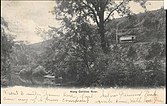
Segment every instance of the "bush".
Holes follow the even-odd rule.
[[[135,48],[131,46],[130,47],[120,48],[122,47],[117,48],[117,53],[113,53],[114,55],[109,56],[108,59],[107,70],[103,70],[103,73],[99,76],[100,80],[100,84],[104,86],[117,86],[124,87],[122,86],[133,87],[151,87],[164,86],[165,82],[165,71],[164,62],[160,55],[162,54],[161,51],[165,47],[160,44],[156,44],[152,43],[154,44],[144,45],[147,46],[148,50],[142,51],[143,52],[149,51],[145,54],[151,55],[151,57],[149,61],[142,58],[140,58],[140,54],[144,54],[143,53],[137,54]],[[155,49],[159,50],[158,53]],[[154,55],[151,53],[150,52],[154,52]]]

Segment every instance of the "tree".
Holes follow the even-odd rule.
[[[160,9],[158,10],[153,11],[155,12],[149,11],[145,13],[147,14],[142,14],[144,15],[140,18],[139,16],[139,19],[138,19],[140,23],[141,24],[138,24],[140,28],[139,28],[138,32],[140,33],[138,34],[140,37],[139,36],[140,40],[138,39],[140,41],[144,41],[149,42],[147,41],[161,42],[163,41],[164,43],[165,27],[165,19],[164,21],[165,17],[164,19],[165,14],[164,10]]]
[[[78,19],[75,23],[70,23],[69,27],[67,22],[66,25],[68,27],[68,31],[63,33],[57,29],[50,27],[52,29],[47,33],[51,33],[48,35],[53,35],[53,39],[51,44],[47,49],[43,56],[44,56],[44,61],[43,59],[44,66],[45,68],[55,74],[55,78],[59,77],[63,77],[63,81],[67,79],[70,80],[76,80],[81,84],[88,85],[88,82],[91,83],[91,81],[85,81],[82,76],[84,75],[88,77],[84,77],[87,79],[91,78],[93,82],[93,77],[89,77],[93,74],[94,66],[92,67],[93,64],[95,64],[95,55],[93,54],[97,53],[99,46],[97,48],[98,37],[97,39],[96,32],[94,26],[91,25],[82,21],[83,20]],[[51,32],[54,32],[56,29],[56,34]],[[64,20],[67,21],[69,20]]]
[[[23,42],[25,41],[15,41],[15,44],[13,46],[13,53],[11,54],[12,56],[12,62],[14,66],[21,65],[28,65],[30,63],[34,63],[33,60],[33,58],[31,58],[31,54],[29,53],[31,53],[31,49],[29,49],[25,43]],[[34,55],[36,54],[34,53],[33,53]],[[35,56],[34,57],[35,59]]]
[[[1,69],[1,73],[2,77],[4,77],[3,81],[1,78],[1,84],[7,85],[5,84],[7,84],[11,85],[12,83],[11,84],[11,79],[10,64],[10,60],[11,62],[10,58],[11,60],[10,56],[12,52],[12,48],[14,44],[13,40],[13,36],[11,35],[9,31],[8,24],[4,19],[5,18],[1,17],[1,67],[2,65]],[[8,82],[3,82],[4,79],[8,80],[6,81]]]
[[[109,43],[107,39],[106,40],[105,30],[105,26],[111,16],[113,16],[115,11],[119,13],[119,14],[123,16],[124,15],[131,14],[131,12],[128,6],[127,5],[131,0],[124,0],[119,3],[119,4],[117,3],[113,0],[56,0],[57,4],[54,11],[52,12],[56,14],[56,18],[59,19],[68,18],[72,20],[73,22],[77,17],[81,16],[82,20],[83,18],[85,22],[94,23],[97,25],[99,34],[100,36],[101,43],[101,47],[105,54],[106,52],[107,54]],[[145,8],[144,4],[145,4],[146,1],[144,0],[134,0],[132,1],[139,2],[141,6]]]

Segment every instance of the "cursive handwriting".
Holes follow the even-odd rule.
[[[159,103],[164,103],[164,99],[163,95],[164,91],[163,89],[141,89],[143,90],[137,89],[117,89],[119,90],[113,89],[99,89],[95,90],[89,89],[82,90],[78,89],[66,89],[60,90],[62,89],[56,89],[56,88],[53,90],[42,88],[40,89],[36,88],[38,89],[33,88],[29,89],[25,87],[25,88],[20,89],[8,88],[2,88],[2,97],[1,99],[2,103],[74,103],[72,104],[79,103],[88,103],[107,104],[129,104],[144,103],[148,104]]]

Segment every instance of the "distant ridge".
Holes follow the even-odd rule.
[[[159,20],[160,21],[162,21],[162,23],[165,23],[165,11],[161,8],[161,9],[150,11],[148,11],[144,13],[134,14],[137,16],[138,22],[137,24],[142,24],[142,21],[147,14],[153,14],[156,16],[154,17],[150,17],[150,20],[153,20],[155,18]],[[38,53],[36,54],[41,54],[46,48],[47,47],[52,43],[52,42],[51,38],[50,40],[46,40],[41,42],[27,45],[29,48],[36,52]],[[113,24],[113,19],[112,21],[111,19],[108,23],[109,28],[116,28],[117,23],[118,24],[122,24],[120,25],[124,26],[128,23],[126,23],[127,15],[126,17],[116,18],[114,20],[115,21]],[[150,36],[144,35],[138,35],[139,39],[144,42],[148,42],[152,41],[153,38],[154,40],[154,35],[148,35]],[[165,32],[165,24],[162,26],[162,30],[164,29]],[[162,41],[164,39],[165,35],[161,37]],[[161,33],[164,34],[164,32]]]
[[[51,44],[52,40],[46,40],[44,41],[32,44],[27,45],[27,47],[36,52],[38,53],[36,54],[41,54],[42,52],[46,50],[47,47]]]

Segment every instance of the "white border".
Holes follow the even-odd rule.
[[[164,9],[167,9],[167,0],[164,0]]]

